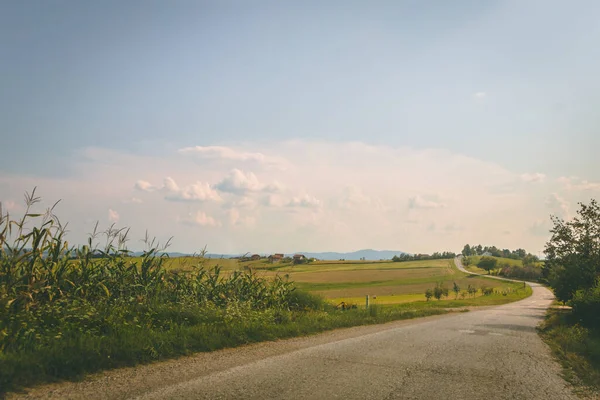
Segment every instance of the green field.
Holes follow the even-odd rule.
[[[170,258],[165,267],[172,270],[189,270],[194,265],[200,264],[210,268],[218,265],[222,267],[225,274],[237,270],[252,268],[262,276],[271,277],[283,275],[294,281],[297,288],[316,294],[335,304],[343,301],[347,303],[363,304],[368,294],[373,304],[396,304],[421,301],[425,301],[424,293],[426,289],[435,287],[436,283],[441,283],[451,291],[449,298],[454,298],[455,294],[452,290],[454,281],[464,292],[470,284],[479,290],[482,286],[492,287],[499,292],[511,292],[518,289],[522,285],[469,275],[458,270],[451,259],[401,262],[379,261],[316,261],[308,264],[292,265],[288,263],[276,263],[272,264],[265,260],[240,262],[236,259],[206,259],[190,257]],[[477,300],[477,304],[484,303],[484,299],[467,299],[463,302],[471,302]],[[502,303],[508,301],[510,297],[499,294]],[[500,259],[509,261],[515,265],[520,265],[520,260]],[[483,271],[476,267],[468,267],[475,272]],[[488,303],[492,302],[493,296],[485,296]],[[480,292],[475,296],[481,296]]]

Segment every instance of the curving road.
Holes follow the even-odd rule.
[[[31,392],[31,397],[58,398],[215,399],[529,399],[576,399],[560,375],[561,371],[534,329],[542,319],[553,298],[549,290],[532,283],[533,295],[521,301],[501,306],[445,316],[330,332],[316,336],[254,345],[125,370],[107,372],[85,382],[42,388]]]

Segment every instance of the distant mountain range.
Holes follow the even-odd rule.
[[[309,252],[298,252],[299,254],[303,254],[307,257],[311,258],[313,257],[322,260],[337,260],[341,259],[350,260],[359,260],[363,258],[366,260],[371,260],[390,259],[394,256],[404,254],[406,253],[402,251],[380,250],[367,249],[357,250],[359,251],[339,253],[341,252],[319,252],[315,253]]]
[[[382,250],[364,249],[352,252],[307,252],[285,253],[286,256],[291,256],[294,254],[302,254],[309,258],[315,258],[321,260],[338,260],[342,259],[347,260],[359,260],[363,258],[366,260],[371,260],[390,259],[395,255],[408,254],[402,251]],[[213,258],[225,258],[238,257],[245,254],[220,254],[210,253],[205,255],[206,257]],[[171,257],[178,257],[192,255],[178,252],[168,252],[167,254]],[[133,255],[139,256],[143,252],[135,252]],[[264,256],[269,254],[260,254]]]

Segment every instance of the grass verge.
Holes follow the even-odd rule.
[[[585,328],[580,325],[574,319],[569,309],[563,309],[551,308],[548,313],[545,321],[539,328],[540,335],[549,346],[553,353],[563,366],[565,379],[574,385],[576,390],[581,393],[587,394],[600,391],[600,331]]]
[[[137,314],[135,323],[123,324],[123,316],[112,316],[116,323],[105,327],[103,335],[78,329],[63,330],[60,338],[31,345],[25,351],[0,353],[0,394],[41,383],[67,379],[78,379],[85,374],[107,369],[127,366],[186,355],[196,352],[211,351],[255,342],[300,336],[338,328],[379,323],[449,313],[447,309],[429,306],[425,307],[407,304],[395,306],[375,305],[367,309],[336,310],[322,302],[320,309],[299,311],[277,310],[266,310],[256,311],[241,304],[223,310],[215,308],[207,312],[206,308],[190,306],[178,310],[168,307],[154,309],[161,320],[154,324]]]

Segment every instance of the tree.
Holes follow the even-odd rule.
[[[433,294],[436,299],[439,300],[440,300],[443,294],[443,289],[439,283],[438,283],[433,290]]]
[[[544,276],[548,281],[558,299],[564,302],[571,300],[575,292],[592,288],[597,278],[600,274],[600,207],[595,200],[591,200],[589,205],[579,203],[580,208],[574,218],[569,222],[555,216],[550,217],[554,225],[550,232],[552,236],[546,244],[544,252],[546,256],[543,272]]]
[[[523,266],[526,267],[531,267],[536,266],[537,262],[539,261],[538,257],[532,254],[527,254],[522,260]]]
[[[497,259],[496,258],[488,257],[482,257],[478,263],[477,264],[478,267],[483,269],[487,271],[489,275],[491,270],[495,269],[497,263]]]
[[[520,259],[524,258],[526,256],[527,252],[525,250],[520,248],[520,249],[515,250],[515,258]]]
[[[461,253],[463,256],[467,257],[472,255],[472,251],[470,245],[468,244],[466,244],[463,249]]]
[[[457,299],[460,291],[460,287],[458,286],[456,282],[453,282],[453,290],[455,293],[455,299]]]
[[[474,256],[475,255],[479,255],[483,254],[483,248],[480,244],[472,248],[475,252]]]
[[[425,292],[426,301],[428,301],[433,297],[433,293],[432,289],[428,288]]]
[[[470,284],[469,283],[467,290],[468,293],[474,298],[477,291],[477,289]]]
[[[442,287],[442,295],[446,298],[448,298],[449,294],[449,291],[447,287]]]

